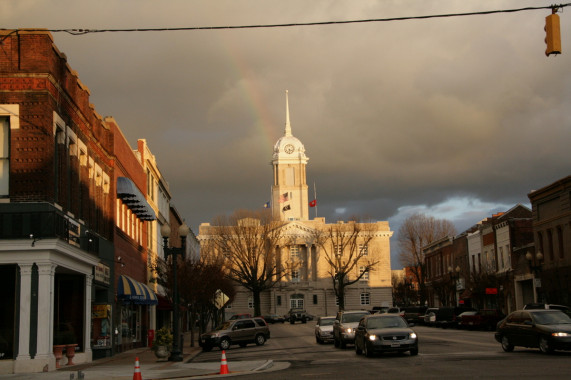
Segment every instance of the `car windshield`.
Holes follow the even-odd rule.
[[[398,317],[388,317],[386,318],[370,318],[367,322],[367,328],[372,329],[397,328],[401,328],[408,327],[406,323],[402,318]]]
[[[227,321],[218,326],[214,331],[227,330],[231,326],[231,322],[229,322]]]
[[[365,313],[358,313],[344,314],[342,318],[342,322],[347,323],[359,322],[362,317],[369,314],[368,312],[363,312]]]
[[[320,326],[329,326],[334,324],[334,318],[329,318],[327,319],[321,319],[319,323]]]
[[[536,324],[546,325],[555,324],[571,324],[571,318],[562,312],[536,312],[532,314],[534,320]]]

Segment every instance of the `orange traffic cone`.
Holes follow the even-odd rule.
[[[136,357],[135,362],[135,367],[133,376],[133,380],[142,380],[142,375],[141,375],[139,359],[140,358]]]
[[[220,374],[229,374],[229,372],[226,358],[225,351],[224,349],[222,352],[221,365],[220,370]]]

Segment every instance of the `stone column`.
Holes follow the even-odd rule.
[[[92,362],[92,352],[90,343],[91,341],[91,317],[92,297],[91,299],[92,291],[93,275],[88,273],[85,277],[85,299],[84,322],[84,335],[83,339],[85,347],[82,347],[84,351],[85,357],[85,362]]]
[[[31,282],[32,264],[19,264],[20,272],[20,293],[19,316],[18,354],[16,360],[19,361],[26,361],[31,359],[30,354],[30,347],[29,343],[30,339],[30,324],[31,302]]]
[[[55,364],[55,358],[53,354],[53,337],[54,315],[54,281],[56,265],[51,263],[38,264],[38,272],[39,276],[38,283],[38,313],[37,352],[36,359],[37,359]]]

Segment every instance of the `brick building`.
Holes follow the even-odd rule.
[[[75,363],[91,361],[91,316],[93,295],[109,301],[113,296],[109,271],[93,271],[112,267],[114,255],[112,247],[115,185],[113,179],[113,134],[89,102],[89,91],[68,64],[65,55],[58,50],[49,32],[18,30],[0,31],[0,239],[0,280],[5,297],[0,316],[0,373],[38,372],[55,369],[56,365],[53,349],[54,344],[76,344]]]

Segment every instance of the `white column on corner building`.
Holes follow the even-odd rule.
[[[87,274],[85,277],[85,299],[84,322],[84,335],[83,340],[85,347],[82,347],[86,355],[86,359],[89,363],[92,359],[92,352],[90,344],[91,338],[91,307],[92,299],[91,297],[92,291],[93,275]]]
[[[38,272],[39,276],[38,283],[38,310],[37,357],[48,357],[53,355],[53,336],[54,314],[54,281],[56,265],[51,263],[38,264]]]
[[[29,344],[30,338],[31,288],[31,282],[32,264],[19,264],[20,272],[20,291],[19,314],[19,330],[18,343],[19,341],[17,360],[30,360],[30,348]]]

